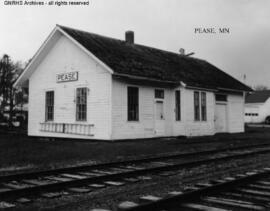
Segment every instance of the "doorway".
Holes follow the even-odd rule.
[[[215,132],[218,133],[223,133],[228,131],[227,127],[227,104],[223,103],[216,103],[215,108],[215,115],[214,119],[215,123]]]
[[[155,132],[156,136],[164,136],[165,134],[165,124],[164,107],[164,102],[162,100],[159,100],[155,101]]]

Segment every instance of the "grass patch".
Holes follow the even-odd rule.
[[[221,134],[210,137],[204,137],[181,139],[167,139],[135,140],[116,142],[85,141],[64,140],[56,139],[55,141],[43,140],[36,138],[30,138],[25,135],[7,134],[0,134],[0,173],[15,171],[26,171],[36,169],[44,169],[87,164],[91,164],[129,159],[151,156],[156,156],[161,154],[187,152],[214,149],[231,145],[254,143],[261,141],[265,142],[269,140],[270,136],[270,129],[262,134],[261,128],[258,132],[254,132],[254,128],[252,128],[252,132],[230,135],[232,134]]]

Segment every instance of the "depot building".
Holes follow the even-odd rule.
[[[134,33],[130,31],[126,32],[126,40],[115,39],[67,27],[57,25],[34,56],[30,63],[16,82],[14,86],[29,87],[29,107],[28,132],[29,136],[61,137],[68,138],[112,140],[178,136],[194,136],[211,135],[222,132],[234,133],[244,131],[244,94],[253,90],[206,61],[183,54],[175,53],[141,45],[134,43]]]

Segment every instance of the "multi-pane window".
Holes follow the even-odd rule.
[[[128,105],[128,121],[138,121],[139,119],[139,98],[138,91],[139,93],[138,87],[128,87]]]
[[[215,96],[215,100],[218,101],[227,101],[227,95],[221,94],[216,94]]]
[[[176,121],[180,121],[181,119],[181,95],[180,90],[176,90],[175,93],[175,117]]]
[[[206,107],[206,94],[205,92],[201,92],[201,116],[202,114],[201,119],[202,121],[206,121],[207,120]]]
[[[206,96],[206,92],[202,92],[196,91],[194,93],[194,117],[195,121],[201,121],[199,120],[206,121],[207,119],[207,112],[206,103],[207,105]]]
[[[164,90],[160,89],[155,89],[155,98],[165,99],[164,98]]]
[[[53,121],[54,117],[54,91],[48,91],[46,92],[45,101],[45,121]]]
[[[87,119],[87,88],[77,88],[76,91],[76,120],[79,121],[86,121]]]
[[[200,119],[200,106],[199,93],[200,92],[196,91],[194,93],[194,119],[195,121],[199,121]]]

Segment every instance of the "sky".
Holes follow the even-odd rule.
[[[46,5],[42,6],[26,5],[4,5],[5,0],[1,0],[0,5],[0,55],[9,54],[13,60],[25,62],[32,57],[52,30],[58,24],[120,39],[124,39],[124,33],[128,30],[134,30],[136,43],[178,53],[180,48],[184,48],[187,53],[195,51],[194,57],[206,60],[229,74],[251,86],[261,85],[270,86],[270,0],[145,0],[89,0],[89,6],[68,6]],[[217,33],[195,33],[195,28],[215,28]],[[229,28],[230,33],[218,33],[219,28]],[[48,1],[46,0],[34,0],[38,1]]]

